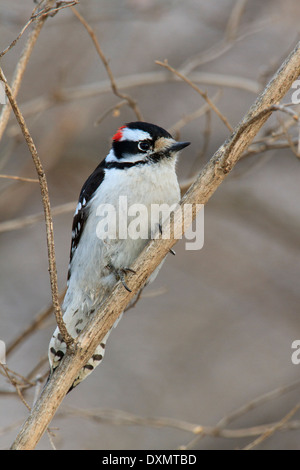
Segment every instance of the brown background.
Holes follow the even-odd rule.
[[[163,290],[160,295],[144,298],[125,316],[111,336],[104,362],[87,380],[66,397],[51,426],[58,427],[54,441],[58,449],[175,449],[189,442],[192,436],[186,432],[168,428],[154,429],[148,426],[118,426],[64,414],[70,406],[80,409],[111,408],[149,417],[162,416],[213,426],[225,415],[259,395],[298,379],[300,368],[291,363],[291,341],[300,338],[299,295],[299,160],[287,149],[253,157],[242,162],[221,186],[205,208],[205,245],[201,251],[187,251],[183,240],[176,245],[177,257],[169,256],[157,280],[148,288],[148,294]],[[177,68],[191,56],[221,42],[234,1],[170,0],[81,0],[79,9],[95,30],[116,77],[162,70],[153,61],[166,59]],[[131,110],[123,106],[120,117],[109,117],[96,127],[93,123],[119,99],[109,93],[57,105],[41,113],[34,112],[27,120],[47,173],[52,206],[76,200],[83,182],[108,151],[110,138],[120,125],[136,118]],[[67,88],[107,80],[107,75],[84,28],[67,8],[47,21],[31,57],[18,98],[20,105]],[[29,324],[42,307],[50,303],[50,293],[44,223],[40,222],[27,228],[0,234],[0,338],[8,344]],[[227,53],[200,67],[199,71],[237,76],[263,82],[293,47],[299,31],[300,4],[297,0],[248,1],[239,28],[240,35],[253,27],[258,31],[237,42]],[[168,83],[137,87],[126,91],[136,98],[146,120],[169,129],[178,119],[203,105],[201,98],[184,83]],[[0,180],[0,215],[2,221],[42,211],[38,185]],[[12,118],[0,148],[0,172],[35,177],[30,155],[21,138],[10,139],[19,133]],[[55,323],[53,318],[9,357],[8,366],[25,376],[45,354]],[[34,3],[28,0],[2,0],[0,7],[0,50],[4,49],[17,35],[30,16]],[[296,403],[299,392],[293,392],[263,406],[234,423],[233,428],[263,424],[281,419]],[[257,95],[248,91],[223,86],[223,95],[217,104],[233,125],[239,122]],[[64,288],[67,270],[72,212],[54,218],[55,239],[60,290]],[[193,143],[182,155],[178,167],[180,181],[187,176],[202,144],[205,122],[203,118],[186,125],[180,137]],[[28,411],[16,396],[1,394],[0,399],[0,429],[23,420]],[[299,449],[299,431],[277,432],[259,448],[265,449]],[[203,165],[228,135],[228,131],[214,114],[209,148],[199,164]],[[233,440],[207,437],[196,444],[199,449],[230,449],[245,446],[252,438]],[[4,71],[10,81],[24,43],[23,39],[1,60]],[[7,448],[17,433],[18,427],[0,436],[0,448]],[[49,439],[45,435],[37,448],[50,449]],[[219,87],[200,85],[212,97]],[[10,387],[0,376],[1,391]],[[31,404],[34,396],[31,390],[25,397]],[[265,127],[277,122],[275,117]]]

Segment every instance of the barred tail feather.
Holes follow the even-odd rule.
[[[94,353],[87,363],[82,367],[69,390],[70,391],[74,388],[88,376],[92,373],[95,368],[102,362],[105,352],[106,343],[112,329],[110,329],[96,349]],[[48,352],[50,367],[51,369],[49,377],[50,377],[66,353],[66,345],[58,328],[56,328],[49,345],[49,354]],[[88,315],[83,318],[78,318],[78,312],[76,312],[76,316],[77,320],[75,324],[76,325],[80,324],[80,331],[78,327],[74,334],[74,329],[70,328],[67,322],[66,323],[69,332],[74,338],[81,332],[88,320]],[[122,315],[117,320],[114,325],[116,327]],[[65,317],[69,315],[64,314],[64,318],[66,322]]]
[[[87,363],[83,366],[78,375],[75,379],[69,391],[70,391],[91,374],[96,367],[102,362],[105,352],[106,342],[111,331],[111,329],[105,336],[100,344],[96,349],[94,353]]]

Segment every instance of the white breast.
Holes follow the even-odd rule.
[[[180,197],[180,190],[175,170],[175,163],[174,158],[150,165],[137,166],[127,169],[110,169],[106,170],[104,179],[89,203],[89,215],[79,244],[73,256],[71,267],[71,276],[64,306],[77,303],[81,294],[91,300],[86,303],[93,303],[95,297],[100,298],[106,295],[115,283],[116,279],[106,267],[110,263],[117,269],[130,267],[133,262],[148,242],[150,231],[147,239],[133,239],[129,237],[122,239],[102,240],[99,231],[99,205],[111,204],[119,214],[120,197],[126,197],[128,208],[135,204],[143,204],[147,209],[147,218],[140,217],[141,224],[146,224],[150,229],[151,205],[165,203],[171,205],[179,201]],[[124,215],[127,227],[134,218]]]

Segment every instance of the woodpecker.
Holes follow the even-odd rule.
[[[62,306],[63,317],[69,334],[74,338],[78,336],[93,314],[107,297],[118,280],[122,281],[124,288],[129,289],[126,283],[126,275],[134,261],[146,245],[153,234],[153,227],[148,227],[149,216],[142,218],[140,225],[147,224],[147,237],[120,237],[120,227],[121,223],[127,227],[132,219],[127,213],[121,213],[114,237],[103,236],[104,226],[99,226],[99,207],[112,207],[120,210],[120,199],[125,197],[128,207],[134,204],[141,204],[151,213],[152,204],[177,204],[180,199],[180,189],[176,173],[176,162],[179,152],[191,142],[178,142],[164,129],[156,125],[144,122],[131,122],[120,127],[113,137],[110,152],[89,177],[82,187],[73,220],[69,267],[68,272],[67,289]],[[57,327],[49,343],[50,376],[58,366],[66,351],[66,346]],[[106,343],[110,330],[99,345],[90,359],[79,372],[70,389],[76,386],[90,374],[103,359]],[[161,264],[147,282],[152,282],[160,269]]]

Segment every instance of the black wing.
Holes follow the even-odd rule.
[[[68,281],[70,277],[70,265],[75,251],[78,245],[82,235],[88,215],[89,211],[88,203],[104,179],[105,174],[104,167],[104,162],[101,162],[98,166],[85,182],[81,190],[77,207],[74,215],[72,227],[72,236],[70,254],[70,259],[68,275]]]

